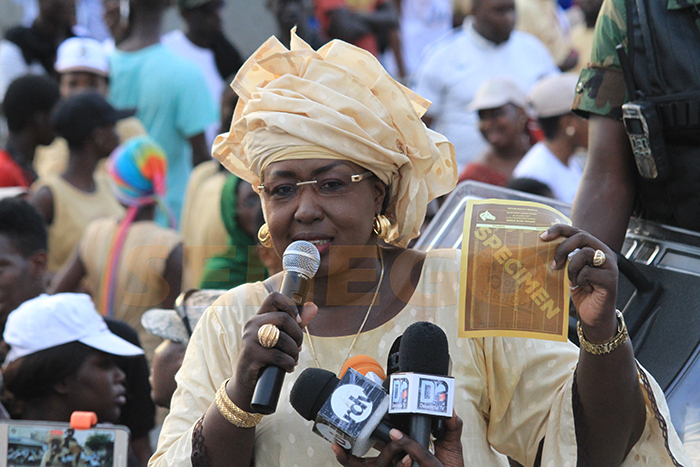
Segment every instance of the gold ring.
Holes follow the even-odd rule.
[[[601,250],[596,250],[594,254],[593,261],[593,266],[596,267],[601,267],[606,261],[606,257],[605,253]]]
[[[273,348],[277,344],[280,335],[280,331],[278,327],[273,324],[268,323],[260,327],[258,331],[258,336],[259,342],[263,347],[268,348]]]

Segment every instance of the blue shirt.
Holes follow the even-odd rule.
[[[179,223],[186,185],[192,168],[192,153],[189,138],[202,132],[217,119],[217,110],[211,97],[202,73],[195,65],[170,51],[159,43],[135,52],[114,51],[110,57],[110,100],[116,108],[137,108],[136,115],[144,125],[149,135],[160,144],[166,153],[168,165],[166,203]],[[158,218],[161,225],[164,218]]]

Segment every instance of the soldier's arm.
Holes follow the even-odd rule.
[[[610,247],[619,251],[622,245],[633,206],[636,188],[634,160],[629,142],[623,123],[617,119],[591,114],[589,120],[589,152],[585,170],[573,205],[572,218],[574,225],[590,233],[604,242]]]
[[[635,175],[636,169],[628,138],[621,119],[621,106],[626,100],[626,89],[615,47],[620,43],[627,44],[625,0],[604,0],[596,25],[591,53],[591,61],[588,67],[582,71],[572,111],[589,119],[589,150],[587,163],[573,207],[572,218],[574,225],[588,231],[614,249],[619,250],[622,245],[635,198],[636,182]]]

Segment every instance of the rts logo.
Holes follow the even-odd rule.
[[[335,415],[349,423],[360,423],[368,418],[373,410],[373,403],[366,395],[362,387],[352,384],[347,384],[337,388],[333,393],[331,399],[331,407]]]

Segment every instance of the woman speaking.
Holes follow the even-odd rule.
[[[194,332],[177,379],[178,385],[151,466],[209,465],[213,466],[317,466],[338,465],[333,450],[290,405],[288,393],[302,369],[316,366],[337,373],[349,357],[363,353],[384,362],[393,342],[414,321],[431,321],[446,331],[452,355],[452,374],[456,379],[455,411],[464,421],[462,438],[465,465],[508,466],[507,455],[524,465],[577,465],[577,459],[595,465],[660,464],[686,460],[679,440],[669,423],[661,426],[653,414],[669,420],[662,393],[652,378],[636,366],[630,342],[615,311],[617,268],[614,254],[598,240],[569,226],[554,226],[543,237],[544,242],[568,236],[557,250],[556,269],[568,268],[587,352],[570,344],[513,338],[457,338],[460,253],[452,249],[423,252],[404,249],[409,240],[417,236],[429,201],[453,189],[457,176],[453,148],[444,137],[426,128],[420,119],[430,103],[395,82],[369,53],[337,40],[315,51],[293,34],[290,51],[272,37],[243,65],[232,85],[240,97],[229,133],[217,137],[213,155],[234,174],[250,182],[260,192],[266,223],[258,234],[262,243],[281,255],[293,241],[306,240],[317,246],[322,261],[300,317],[291,300],[279,294],[280,274],[262,282],[242,285],[226,293],[205,313]],[[287,372],[276,413],[265,416],[252,413],[250,404],[260,369],[267,365],[276,365]],[[361,465],[367,461],[338,455],[344,464]],[[386,456],[371,462],[381,466]],[[567,264],[568,254],[580,248]]]

